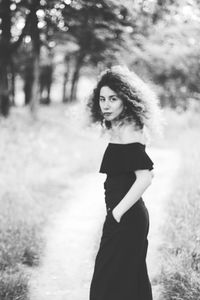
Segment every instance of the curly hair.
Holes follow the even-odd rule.
[[[90,111],[92,123],[100,122],[102,126],[109,130],[112,126],[110,121],[105,121],[101,112],[99,101],[100,91],[103,86],[106,86],[113,90],[117,95],[123,102],[126,109],[127,110],[123,111],[119,117],[119,125],[122,125],[126,122],[130,123],[132,122],[137,128],[141,129],[145,128],[153,133],[157,132],[161,132],[161,119],[162,121],[161,110],[158,104],[158,100],[152,89],[150,89],[148,85],[133,72],[129,71],[129,69],[125,67],[119,66],[113,66],[100,74],[100,77],[87,105]]]

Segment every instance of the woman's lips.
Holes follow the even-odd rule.
[[[102,114],[105,116],[109,116],[113,113],[106,113]]]

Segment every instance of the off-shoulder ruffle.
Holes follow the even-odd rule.
[[[146,146],[140,143],[134,142],[136,143],[122,144],[109,143],[105,151],[101,164],[99,171],[101,173],[114,174],[128,172],[133,172],[137,170],[142,170],[147,169],[152,170],[154,163],[146,152]]]

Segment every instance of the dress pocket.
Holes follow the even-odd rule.
[[[121,227],[121,222],[117,222],[117,221],[114,217],[111,210],[110,209],[107,213],[105,221],[103,227],[103,237],[111,239],[110,238],[115,236],[119,231]]]
[[[112,210],[110,210],[108,214],[112,222],[116,224],[117,225],[119,225],[121,223],[117,221],[114,216]]]

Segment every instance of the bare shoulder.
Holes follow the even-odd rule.
[[[123,129],[121,133],[121,139],[123,143],[140,142],[138,143],[146,144],[146,141],[144,133],[142,129],[139,129],[135,128],[134,124],[129,124],[124,126],[123,125]]]

